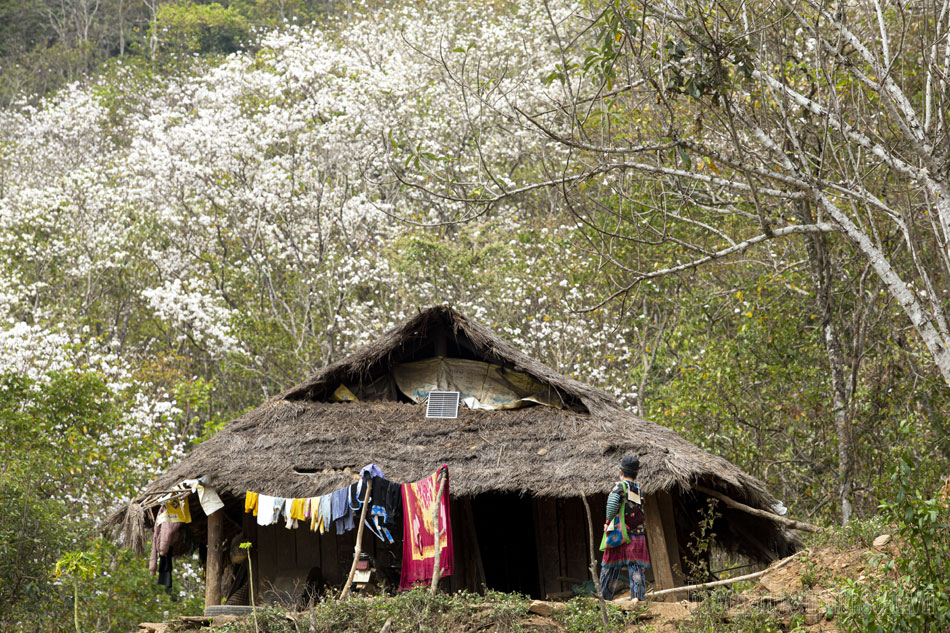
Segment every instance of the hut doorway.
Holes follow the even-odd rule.
[[[484,570],[485,584],[491,589],[508,592],[519,592],[535,598],[542,597],[538,568],[538,553],[532,508],[532,498],[510,493],[482,493],[471,498],[474,527],[478,541]]]

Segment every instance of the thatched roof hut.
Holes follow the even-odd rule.
[[[688,539],[708,498],[695,487],[709,488],[747,506],[769,513],[776,499],[754,478],[722,458],[707,453],[670,430],[625,411],[607,393],[564,376],[530,358],[486,328],[449,307],[440,306],[424,310],[370,344],[327,367],[226,426],[149,485],[142,498],[148,506],[148,493],[166,490],[180,480],[200,477],[220,494],[235,525],[240,525],[245,490],[283,496],[314,496],[348,485],[364,463],[377,462],[392,481],[416,481],[445,463],[450,466],[452,501],[471,500],[486,511],[485,499],[534,521],[531,540],[539,558],[559,556],[558,571],[545,571],[545,562],[537,562],[537,575],[523,591],[543,595],[565,586],[558,578],[585,578],[587,530],[580,495],[590,498],[596,527],[603,518],[603,499],[623,455],[637,454],[641,462],[639,485],[655,507],[657,534],[664,532],[675,577]],[[400,392],[393,379],[393,368],[410,362],[439,357],[483,361],[532,378],[545,388],[548,405],[489,411],[460,408],[458,419],[426,419],[422,408]],[[720,545],[764,562],[795,550],[796,538],[775,520],[722,507],[715,531]],[[472,539],[481,538],[481,582],[486,582],[489,535],[472,533]],[[550,544],[541,522],[554,520],[558,527]],[[358,401],[334,402],[342,384]],[[110,519],[134,527],[124,509]],[[459,514],[473,520],[470,502]],[[465,548],[466,538],[456,538],[456,549]]]

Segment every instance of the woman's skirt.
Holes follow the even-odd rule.
[[[637,563],[645,567],[650,567],[650,559],[645,536],[643,535],[633,535],[630,542],[616,547],[609,547],[605,548],[602,561],[603,567],[616,567],[625,566],[631,563]]]

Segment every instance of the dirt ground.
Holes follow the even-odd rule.
[[[876,546],[851,548],[843,550],[829,546],[803,550],[787,561],[774,563],[763,576],[740,585],[745,588],[731,598],[724,613],[724,620],[749,616],[749,612],[766,610],[779,619],[784,630],[791,628],[792,623],[803,626],[808,633],[829,633],[837,631],[829,606],[835,603],[835,587],[841,579],[869,580],[869,556],[875,552],[894,551],[897,547],[891,538],[883,536],[876,539]],[[638,612],[636,619],[627,626],[628,633],[648,630],[652,633],[677,633],[688,628],[701,604],[702,595],[695,593],[687,600],[659,602],[648,601],[646,609],[623,598],[613,601],[622,610]],[[556,616],[567,606],[560,602],[534,601],[520,622],[523,629],[538,633],[563,633],[566,629]],[[138,633],[168,633],[190,629],[194,630],[212,628],[234,621],[234,616],[221,616],[211,623],[206,619],[194,617],[163,624],[142,623]],[[489,633],[497,628],[480,616],[490,605],[480,605],[454,633]]]

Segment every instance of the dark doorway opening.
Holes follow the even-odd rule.
[[[531,498],[509,493],[485,493],[472,497],[471,502],[475,529],[480,549],[487,588],[507,592],[519,592],[535,598],[542,597],[539,577],[537,548]]]

